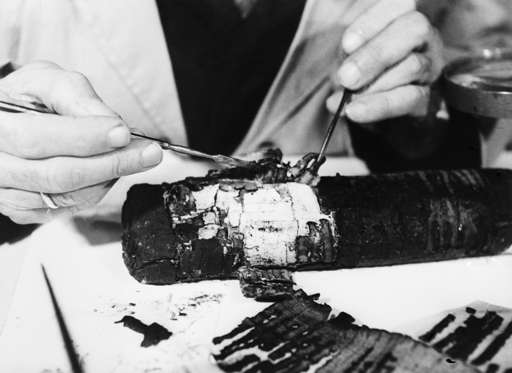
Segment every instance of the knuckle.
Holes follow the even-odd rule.
[[[376,45],[372,45],[365,48],[363,53],[359,54],[352,59],[352,61],[356,66],[362,76],[370,73],[377,69],[382,60],[382,52],[380,47]]]
[[[418,103],[423,101],[428,98],[429,94],[429,89],[425,87],[417,86],[413,86],[412,89],[411,95],[412,101]]]
[[[79,168],[73,168],[69,173],[69,186],[70,186],[69,190],[75,190],[80,188],[84,185],[85,179],[84,171]]]
[[[416,53],[415,53],[410,56],[410,67],[412,76],[413,76],[419,79],[423,77],[429,72],[430,68],[430,60],[424,56]]]
[[[387,95],[385,95],[384,98],[383,102],[382,111],[384,115],[391,115],[391,114],[393,111],[393,100]]]
[[[380,63],[381,63],[383,54],[381,49],[382,48],[377,45],[373,45],[367,49],[367,52],[366,59],[360,63],[360,68],[363,73],[366,71],[372,71],[372,70],[377,68]]]
[[[410,103],[410,107],[409,114],[420,116],[425,115],[428,111],[428,105],[430,93],[430,89],[425,87],[415,87],[414,95],[412,94],[413,101]]]
[[[61,174],[55,166],[46,166],[43,171],[37,172],[36,170],[34,177],[36,179],[36,183],[42,187],[40,188],[46,191],[57,192],[65,190],[64,186],[61,184],[63,183]]]
[[[125,171],[125,167],[126,168],[124,163],[119,155],[116,155],[112,157],[111,162],[111,173],[112,179],[114,179],[124,175]]]
[[[64,168],[59,167],[59,166],[55,164],[46,168],[44,179],[44,184],[50,192],[57,193],[61,193],[70,191],[81,188],[85,178],[83,171],[78,168],[74,168],[66,172]]]
[[[80,86],[87,85],[90,83],[89,82],[85,75],[79,72],[75,71],[67,71],[65,75],[66,82],[74,86]]]
[[[391,115],[391,114],[393,110],[393,103],[389,95],[383,95],[380,107],[380,115],[385,117]]]

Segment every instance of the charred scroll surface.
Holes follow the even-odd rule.
[[[250,298],[254,298],[259,301],[277,301],[288,295],[293,293],[294,282],[291,272],[285,269],[260,269],[252,267],[241,267],[238,271],[238,277],[243,295]]]
[[[489,255],[500,253],[512,244],[512,170],[466,170],[419,172],[358,177],[333,177],[317,178],[303,166],[308,163],[307,158],[295,167],[283,163],[276,157],[252,163],[250,167],[210,172],[205,178],[189,178],[176,183],[157,186],[139,185],[131,189],[123,210],[123,256],[130,273],[141,282],[156,284],[171,284],[175,282],[235,278],[241,266],[263,269],[308,270],[390,265]]]
[[[227,372],[395,372],[477,372],[477,370],[459,361],[447,362],[447,356],[422,343],[403,335],[354,325],[354,320],[350,315],[342,313],[335,317],[330,317],[331,309],[328,305],[316,303],[315,298],[298,291],[287,299],[272,305],[253,317],[245,319],[239,326],[229,333],[213,340],[218,350],[215,358],[220,368]]]
[[[503,372],[512,371],[512,359],[504,356],[512,354],[512,315],[508,312],[503,312],[502,316],[498,312],[483,310],[478,311],[468,306],[464,312],[448,314],[430,330],[420,337],[421,340],[431,345],[437,350],[444,353],[452,358],[466,361],[486,372]]]

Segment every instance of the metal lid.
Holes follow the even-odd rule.
[[[512,118],[512,50],[494,49],[496,50],[485,50],[480,54],[456,60],[448,65],[443,72],[442,81],[443,93],[446,101],[449,106],[464,112],[494,118]]]

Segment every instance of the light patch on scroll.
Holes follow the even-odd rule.
[[[219,189],[218,183],[213,185],[209,185],[204,187],[198,191],[192,191],[192,195],[194,199],[197,212],[201,212],[208,209],[212,208],[214,206],[217,193]]]
[[[228,228],[229,236],[235,233],[243,235],[244,256],[248,263],[255,266],[281,266],[292,265],[297,262],[295,248],[297,236],[307,236],[309,232],[309,224],[314,223],[320,226],[322,220],[327,221],[331,230],[332,236],[335,237],[333,217],[322,212],[315,192],[310,186],[298,183],[287,183],[283,184],[261,184],[255,191],[237,190],[228,184],[208,186],[199,191],[192,192],[196,207],[196,213],[202,217],[204,225],[198,228],[198,239],[209,239],[214,238],[220,229]]]
[[[284,184],[266,185],[256,191],[243,195],[243,212],[241,216],[239,230],[244,236],[244,252],[246,260],[252,265],[267,265],[282,266],[296,264],[295,242],[298,236],[305,235],[309,232],[308,223],[315,223],[319,225],[321,220],[328,221],[334,237],[334,220],[332,216],[322,213],[318,201],[317,196],[313,189],[308,185],[296,183],[288,183]]]

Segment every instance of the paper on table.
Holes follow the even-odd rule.
[[[403,332],[402,327],[405,323],[429,316],[444,310],[458,307],[462,304],[468,304],[478,299],[512,308],[512,248],[506,254],[494,257],[475,258],[441,262],[372,268],[363,268],[316,272],[298,272],[293,276],[300,287],[310,294],[320,293],[321,300],[329,304],[337,311],[344,311],[350,314],[366,325],[391,331]]]
[[[209,357],[212,338],[231,329],[245,316],[260,311],[265,305],[243,298],[236,281],[216,281],[160,287],[140,284],[130,277],[121,260],[121,244],[117,243],[97,246],[84,245],[84,239],[66,221],[57,221],[38,230],[31,239],[40,243],[39,247],[35,246],[29,252],[5,330],[0,339],[0,372],[22,372],[68,370],[68,364],[47,290],[42,279],[40,263],[44,262],[77,350],[84,364],[85,371],[98,372],[139,372],[151,369],[178,372],[188,369],[213,370]],[[126,315],[132,315],[147,323],[158,322],[175,334],[155,347],[141,348],[142,336],[116,322]],[[42,243],[55,242],[55,237],[59,237],[59,244],[50,245]]]
[[[1,336],[5,321],[8,314],[11,303],[11,300],[14,294],[22,266],[25,258],[25,254],[27,250],[26,245],[14,245],[5,244],[0,246],[0,263],[9,263],[1,267],[3,279],[8,279],[8,281],[0,281],[0,336]]]
[[[0,339],[0,372],[31,372],[49,369],[66,371],[68,364],[49,297],[41,276],[40,261],[44,262],[76,346],[88,372],[138,372],[149,369],[164,369],[172,372],[213,370],[209,357],[212,338],[228,332],[248,316],[252,316],[267,306],[242,297],[237,281],[213,281],[159,287],[139,284],[129,276],[121,259],[121,243],[93,246],[67,221],[57,221],[41,228],[30,237],[31,250],[28,256],[6,328]],[[497,257],[418,265],[302,273],[295,274],[298,285],[310,293],[321,293],[321,299],[337,309],[347,311],[368,326],[395,330],[391,326],[468,302],[478,298],[512,307],[512,255]],[[158,322],[175,334],[155,347],[140,348],[142,336],[114,322],[131,313],[145,323]]]

